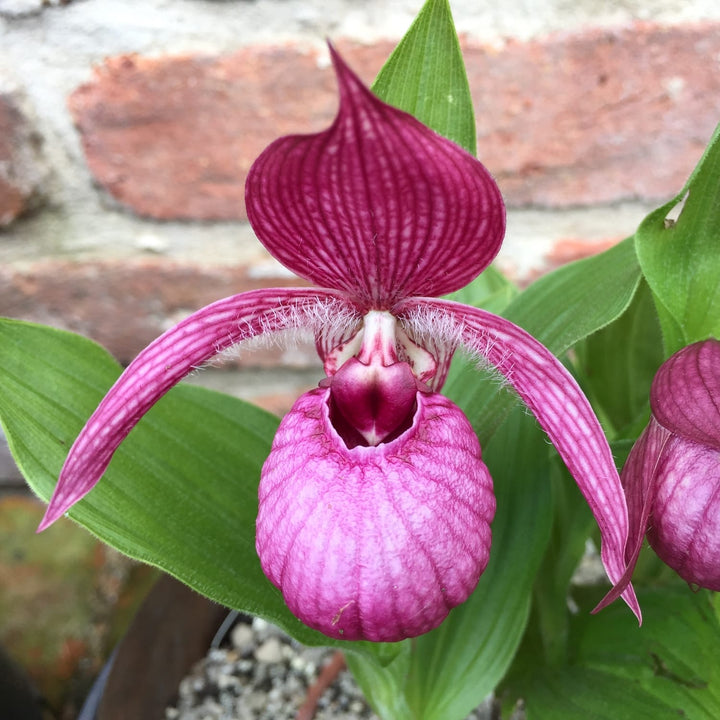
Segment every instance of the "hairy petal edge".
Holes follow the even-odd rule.
[[[217,354],[237,343],[261,334],[305,326],[312,329],[327,317],[356,314],[354,307],[339,294],[324,290],[288,288],[271,288],[243,293],[220,300],[196,312],[169,330],[144,349],[126,369],[104,398],[76,439],[66,459],[49,505],[37,531],[45,529],[92,489],[104,473],[116,449],[144,414],[171,388],[192,371]]]
[[[418,339],[423,335],[423,326],[428,334],[446,334],[449,342],[459,343],[483,357],[503,375],[533,413],[555,446],[589,504],[599,526],[602,539],[601,556],[609,578],[635,615],[641,620],[640,608],[626,572],[625,550],[628,539],[628,515],[625,497],[607,440],[588,401],[572,376],[549,350],[525,331],[507,320],[488,312],[453,302],[428,298],[418,298],[401,301],[393,310],[403,324],[407,324]]]

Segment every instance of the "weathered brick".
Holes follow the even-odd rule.
[[[193,311],[222,297],[262,287],[307,284],[287,278],[252,278],[247,268],[205,268],[158,259],[96,262],[45,261],[21,267],[11,266],[0,267],[0,315],[38,322],[80,333],[98,342],[122,363],[127,363],[144,347],[164,331]],[[236,362],[252,366],[294,365],[302,367],[318,362],[314,350],[310,345],[302,345],[292,354],[271,346],[240,354]]]
[[[0,227],[7,226],[24,212],[39,202],[43,183],[46,179],[47,169],[39,154],[40,139],[27,116],[22,110],[17,96],[12,92],[4,93],[0,92]]]
[[[133,55],[112,58],[95,71],[94,80],[75,91],[69,99],[70,109],[80,130],[88,163],[98,182],[116,198],[139,214],[161,219],[178,218],[221,220],[244,218],[244,179],[253,160],[276,136],[300,130],[319,129],[331,120],[335,107],[331,72],[318,70],[318,56],[286,47],[270,48],[246,48],[233,55],[218,57],[195,56],[148,58]]]
[[[611,247],[619,242],[622,238],[621,237],[600,239],[591,242],[583,239],[567,238],[559,239],[545,256],[546,264],[542,271],[545,272],[555,269],[566,264],[598,254],[607,250]]]
[[[0,176],[0,227],[8,225],[22,213],[25,207],[25,198],[19,188],[14,185],[4,178]],[[0,168],[2,165],[2,159],[0,159]]]
[[[720,25],[711,23],[665,28],[647,24],[523,42],[510,40],[500,48],[464,41],[464,52],[477,113],[479,155],[496,176],[510,204],[561,207],[636,198],[656,200],[677,192],[704,148],[720,115],[720,74],[707,71],[720,52]],[[337,106],[331,69],[320,69],[318,53],[287,45],[247,47],[227,56],[142,57],[125,56],[108,59],[91,80],[74,92],[68,101],[82,138],[89,166],[98,182],[123,204],[139,214],[156,218],[229,219],[244,218],[243,184],[251,162],[275,137],[292,132],[316,131],[329,123]],[[367,82],[373,77],[393,47],[390,41],[366,45],[338,42],[341,51]]]
[[[641,23],[619,30],[598,30],[573,36],[559,35],[547,41],[511,42],[500,52],[468,46],[465,53],[476,105],[479,156],[492,169],[511,204],[562,207],[634,199],[661,200],[678,193],[704,149],[720,117],[720,74],[711,71],[720,52],[720,24],[704,24],[663,28]]]

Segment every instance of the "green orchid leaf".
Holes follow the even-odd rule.
[[[589,506],[564,465],[556,455],[552,467],[551,484],[552,494],[551,511],[553,518],[552,533],[533,588],[533,612],[529,623],[537,626],[530,629],[534,642],[531,652],[532,659],[543,655],[548,666],[558,665],[566,660],[568,648],[569,618],[567,611],[567,601],[570,583],[586,550],[586,542],[597,526]],[[525,662],[525,658],[518,658],[519,662]],[[524,642],[523,649],[528,651]]]
[[[572,666],[559,671],[555,668],[542,668],[524,695],[526,720],[577,720],[583,718],[590,720],[654,720],[671,717],[669,708],[646,692],[633,686],[633,684],[620,681],[614,676],[597,671]]]
[[[439,720],[461,720],[491,692],[506,672],[521,640],[528,618],[534,581],[550,536],[552,508],[550,452],[544,435],[523,408],[516,407],[484,451],[484,458],[493,477],[498,509],[493,524],[493,543],[490,562],[476,590],[466,603],[452,611],[447,621],[437,629],[418,639],[412,665],[408,692],[417,717]]]
[[[638,593],[645,620],[641,628],[620,606],[611,606],[594,617],[588,614],[591,604],[583,603],[571,626],[572,657],[565,667],[551,669],[539,662],[515,689],[518,696],[524,698],[528,720],[574,720],[581,717],[596,720],[638,720],[681,717],[690,720],[704,720],[720,717],[720,666],[717,661],[717,649],[720,642],[720,624],[712,606],[712,594],[705,592],[694,594],[686,587],[675,586]]]
[[[448,0],[427,0],[411,27],[380,71],[372,87],[373,91],[383,100],[409,113],[440,134],[455,142],[474,155],[476,151],[476,133],[473,106],[464,64]]]
[[[622,317],[633,302],[641,277],[632,242],[629,238],[605,253],[564,267],[538,281],[511,301],[502,314],[527,329],[560,356],[578,342]],[[544,565],[529,578],[537,581],[533,589],[535,599],[534,616],[536,641],[532,648],[533,657],[542,656],[548,664],[563,662],[567,651],[568,621],[565,603],[569,581],[584,551],[585,541],[594,525],[593,518],[582,497],[555,458],[550,472],[547,462],[535,461],[546,475],[546,491],[554,493],[547,510],[548,531],[553,521],[552,539],[547,554],[539,558]],[[498,388],[489,373],[483,384],[471,375],[478,370],[467,364],[454,364],[446,389],[448,394],[462,399],[462,405],[474,423],[483,443],[492,448],[497,440],[496,431],[516,399],[508,391]],[[527,450],[527,442],[516,439],[514,447]],[[526,496],[519,502],[534,503],[536,498]],[[505,454],[506,462],[513,452],[509,448]]]
[[[484,309],[497,314],[502,313],[505,308],[518,293],[516,286],[504,276],[500,270],[491,265],[476,278],[463,288],[445,296],[449,300]]]
[[[720,126],[718,126],[702,158],[684,188],[675,198],[652,213],[643,222],[635,235],[637,252],[643,273],[653,293],[663,330],[666,354],[670,355],[685,345],[711,337],[720,337]]]
[[[712,610],[712,593],[705,591],[695,593],[683,583],[678,585],[641,592],[639,596],[644,615],[643,627],[639,627],[617,606],[608,609],[607,617],[595,616],[600,622],[591,622],[588,613],[578,617],[575,633],[576,662],[633,682],[677,712],[682,709],[686,718],[720,718],[720,666],[717,661],[717,651],[720,641],[720,625]]]
[[[239,400],[197,387],[179,386],[166,395],[141,421],[121,445],[102,481],[69,512],[70,517],[102,540],[127,555],[160,568],[218,603],[269,619],[306,644],[341,645],[301,624],[288,610],[279,592],[265,578],[255,551],[255,524],[259,475],[279,422],[275,416]],[[11,450],[30,487],[45,501],[49,500],[66,454],[80,429],[119,374],[120,366],[99,346],[80,336],[38,325],[10,320],[0,320],[0,419]],[[376,652],[371,642],[353,645],[360,652]],[[401,651],[390,646],[385,655]]]
[[[501,314],[532,334],[559,357],[576,343],[608,325],[624,313],[635,295],[641,276],[631,237],[603,253],[565,266],[541,278],[513,299]],[[514,395],[494,381],[491,374],[483,371],[483,382],[478,381],[475,363],[455,360],[445,387],[447,393],[461,395],[464,399],[466,412],[479,436],[482,446],[488,442],[516,400]]]
[[[411,640],[400,643],[381,645],[394,652],[390,660],[386,660],[382,649],[372,656],[367,653],[356,653],[351,644],[344,650],[347,665],[359,687],[363,690],[365,696],[379,717],[388,720],[417,720],[411,709],[406,696],[406,684],[412,651]]]
[[[567,265],[541,278],[531,285],[509,305],[504,315],[539,339],[556,355],[561,355],[580,340],[608,325],[627,309],[636,292],[640,279],[640,270],[631,237],[602,253]]]
[[[611,436],[635,439],[647,422],[649,414],[649,393],[653,377],[664,359],[661,331],[652,297],[646,282],[642,281],[630,307],[614,322],[592,335],[575,347],[578,361],[576,365],[585,391],[589,396]]]

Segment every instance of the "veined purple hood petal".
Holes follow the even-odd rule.
[[[348,318],[356,313],[354,307],[336,293],[312,289],[271,288],[244,293],[220,300],[196,312],[158,338],[139,354],[109,391],[86,424],[69,452],[39,530],[46,528],[92,489],[105,471],[116,449],[144,414],[172,387],[189,373],[217,354],[237,343],[260,334],[298,327],[315,327],[345,314]]]
[[[651,390],[651,409],[657,422],[671,432],[720,450],[720,340],[711,339],[685,347],[676,353],[663,364],[654,378]]]
[[[395,440],[379,445],[347,448],[330,423],[328,403],[330,389],[317,389],[302,396],[281,424],[262,472],[257,525],[257,548],[265,574],[282,590],[287,605],[303,622],[334,638],[394,641],[424,633],[439,625],[452,607],[464,601],[474,589],[488,561],[495,504],[490,476],[482,460],[478,439],[461,411],[443,395],[417,392],[417,411],[412,426]]]
[[[616,585],[613,595],[621,595],[637,617],[641,619],[640,609],[633,589],[626,574],[625,549],[628,537],[628,517],[625,497],[606,437],[588,401],[570,374],[550,351],[526,332],[509,321],[485,311],[448,301],[420,298],[403,301],[394,310],[402,325],[409,328],[414,338],[419,341],[425,333],[435,337],[446,337],[448,344],[461,344],[490,362],[506,379],[533,413],[557,449],[591,508],[600,528],[602,540],[601,556],[610,580]]]
[[[340,108],[332,127],[318,134],[283,137],[268,147],[251,168],[246,185],[246,202],[249,219],[259,239],[287,268],[319,285],[343,290],[367,308],[388,309],[397,299],[415,295],[437,296],[463,287],[488,265],[500,249],[505,227],[504,205],[498,188],[487,170],[463,149],[432,131],[408,114],[385,104],[372,94],[331,48],[340,91]]]

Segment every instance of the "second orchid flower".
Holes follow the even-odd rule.
[[[649,423],[634,446],[623,469],[622,480],[627,494],[630,516],[630,539],[627,555],[628,563],[633,566],[645,535],[660,558],[690,584],[720,592],[720,341],[712,338],[688,346],[676,353],[661,366],[653,380],[650,399],[652,415]]]

